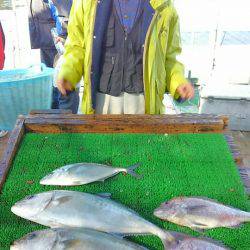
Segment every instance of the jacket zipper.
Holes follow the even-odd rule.
[[[95,20],[96,22],[97,7],[98,1],[95,1],[95,6],[94,15],[93,26],[91,31],[92,37],[90,47],[91,54],[90,57],[90,65],[88,74],[89,76],[89,84],[90,82],[89,86],[90,100],[91,110],[92,110],[91,114],[92,113],[94,112],[92,104],[93,102],[92,103],[92,98],[91,83],[92,85],[91,79],[92,69],[92,65],[93,49],[93,44],[94,34]]]
[[[122,84],[123,88],[122,91],[125,92],[124,76],[125,68],[124,70],[125,64],[124,66],[125,53],[126,51],[125,46],[127,46],[127,43],[128,33],[125,31],[124,35],[125,34],[123,46],[123,57],[122,61],[123,59],[122,66],[123,64],[122,77]]]

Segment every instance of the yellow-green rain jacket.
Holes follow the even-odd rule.
[[[155,12],[147,33],[144,50],[144,74],[145,108],[147,114],[160,114],[164,113],[164,106],[162,102],[166,91],[170,92],[175,98],[179,97],[175,90],[182,84],[187,82],[184,76],[184,68],[182,64],[176,60],[176,56],[181,53],[179,23],[179,19],[177,13],[170,0],[151,0],[150,3]],[[83,75],[84,82],[84,92],[82,104],[82,112],[85,114],[93,114],[94,112],[92,100],[93,96],[91,84],[91,76],[93,45],[95,23],[97,6],[100,2],[106,0],[74,0],[71,11],[68,29],[68,37],[65,46],[64,62],[58,78],[63,78],[71,82],[75,87]]]

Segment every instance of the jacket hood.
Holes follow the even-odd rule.
[[[153,8],[154,9],[156,10],[165,5],[169,5],[171,2],[171,0],[150,0],[150,3]]]

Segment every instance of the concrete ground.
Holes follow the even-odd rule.
[[[250,132],[247,132],[233,131],[232,134],[234,138],[235,142],[238,146],[240,150],[240,152],[243,158],[244,163],[244,167],[245,166],[250,168]],[[3,138],[0,138],[0,160],[6,147],[8,139],[8,136],[7,136]]]

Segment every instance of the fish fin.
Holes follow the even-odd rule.
[[[127,233],[125,234],[120,234],[121,237],[123,235],[123,237],[127,237],[138,236],[147,236],[152,234],[149,233]],[[112,235],[120,235],[116,233],[115,233]]]
[[[239,208],[236,208],[230,205],[226,204],[223,203],[215,199],[207,198],[209,197],[197,196],[192,196],[188,198],[195,198],[204,200],[214,203],[225,206],[230,208],[239,210]]]
[[[138,163],[128,168],[126,171],[128,174],[138,179],[142,178],[142,175],[140,175],[136,173],[135,174],[135,170],[142,164],[140,163]]]
[[[204,234],[205,229],[209,229],[209,226],[206,224],[197,222],[197,221],[188,220],[189,226],[187,227],[189,227],[193,230],[198,232],[202,234]]]
[[[118,238],[122,239],[126,237],[127,235],[128,237],[128,235],[116,233],[108,233],[111,235]]]
[[[97,193],[96,195],[103,198],[111,199],[112,195],[111,193]]]
[[[84,184],[80,181],[72,181],[71,187],[72,186],[77,186],[82,185]]]
[[[202,196],[192,196],[187,198],[194,198],[203,200],[207,201],[221,205],[227,206],[233,208],[232,206],[223,204],[223,203],[218,201],[218,200]]]
[[[65,203],[71,200],[73,198],[70,196],[62,196],[64,197],[60,197],[56,199],[55,198],[55,202],[59,202],[57,203],[61,204]]]
[[[50,228],[55,230],[59,228],[63,228],[66,226],[60,223],[57,223],[53,221],[49,221],[49,226]]]
[[[67,202],[71,200],[72,198],[71,196],[67,196],[56,198],[54,198],[54,194],[51,199],[47,205],[42,209],[45,210],[51,207],[51,206],[55,207],[59,206],[59,205]]]
[[[201,199],[212,202],[213,203],[224,206],[228,208],[234,209],[235,210],[239,212],[249,213],[248,214],[246,217],[248,222],[249,220],[250,222],[250,212],[247,212],[240,209],[241,208],[233,207],[232,205],[224,204],[223,203],[216,200],[211,199],[206,197],[193,196],[188,198],[194,198]]]
[[[207,224],[201,223],[194,221],[190,220],[190,222],[193,226],[194,224],[194,228],[206,228],[209,226]]]
[[[105,182],[106,179],[107,179],[109,178],[104,178],[102,179],[96,180],[99,182],[103,182],[101,183]]]

